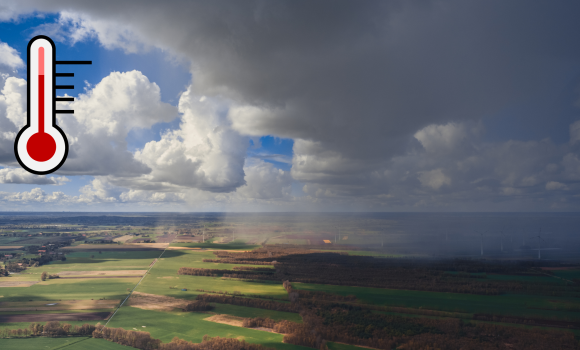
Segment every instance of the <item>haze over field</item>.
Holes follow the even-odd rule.
[[[0,165],[0,210],[169,211],[577,211],[579,188],[580,92],[580,5],[575,2],[527,1],[210,1],[133,1],[5,0],[0,5]],[[71,151],[65,165],[52,176],[34,176],[19,168],[13,155],[13,140],[26,118],[26,43],[36,34],[46,34],[56,41],[57,59],[91,59],[93,66],[75,68],[75,78],[59,78],[60,84],[74,84],[75,101],[58,103],[61,109],[73,108],[75,115],[58,115],[58,123],[70,137]]]

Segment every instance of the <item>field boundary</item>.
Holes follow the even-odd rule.
[[[104,327],[107,327],[108,323],[111,321],[118,311],[131,296],[135,290],[147,275],[149,272],[161,258],[171,243],[169,243],[162,252],[159,256],[160,257],[156,258],[147,271],[122,302],[108,319]]]

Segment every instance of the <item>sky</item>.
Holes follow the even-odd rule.
[[[134,1],[2,0],[0,8],[0,211],[350,211],[436,211],[457,212],[578,211],[580,204],[580,4],[572,1],[329,1],[283,0],[213,1]],[[14,138],[26,122],[26,49],[29,39],[42,33],[55,40],[57,60],[93,60],[90,66],[58,66],[57,72],[75,72],[74,78],[59,77],[57,83],[76,85],[65,93],[76,98],[74,102],[58,102],[57,109],[74,109],[74,114],[57,114],[57,123],[69,138],[69,156],[61,169],[47,176],[32,175],[20,167],[14,156]]]

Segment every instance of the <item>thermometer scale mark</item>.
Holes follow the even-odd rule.
[[[33,38],[28,44],[27,87],[28,98],[27,105],[27,125],[19,131],[15,141],[15,154],[18,161],[23,168],[32,173],[40,175],[54,172],[63,165],[68,153],[68,142],[65,134],[56,124],[56,113],[74,113],[74,110],[56,110],[56,102],[71,102],[75,99],[71,97],[56,97],[56,89],[74,89],[74,85],[56,85],[56,77],[74,77],[74,73],[55,73],[56,64],[92,64],[92,61],[56,61],[55,46],[53,41],[46,36],[41,35]]]

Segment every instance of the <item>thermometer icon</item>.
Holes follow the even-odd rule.
[[[56,124],[56,113],[74,113],[74,110],[56,110],[56,101],[74,101],[72,97],[56,98],[56,89],[73,89],[74,85],[56,85],[56,76],[74,76],[74,73],[55,73],[56,64],[91,64],[91,61],[56,61],[56,52],[54,43],[48,36],[39,35],[30,40],[27,51],[28,56],[27,75],[27,125],[20,130],[15,141],[15,154],[18,161],[23,168],[32,173],[39,175],[49,174],[60,168],[65,162],[68,152],[68,141],[64,132]]]

